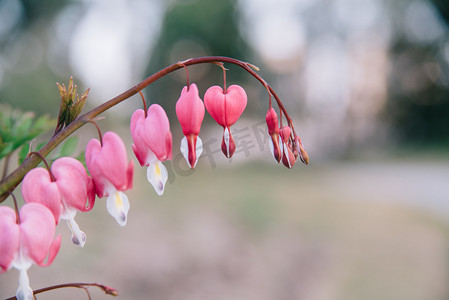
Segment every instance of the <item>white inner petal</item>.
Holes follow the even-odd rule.
[[[26,269],[21,269],[19,275],[19,286],[16,293],[16,298],[19,300],[29,300],[33,299],[33,291],[30,286],[28,274]]]
[[[276,161],[277,161],[277,160],[274,153],[274,145],[272,141],[271,137],[267,140],[269,140],[269,148],[272,155]]]
[[[229,129],[226,127],[224,130],[223,136],[225,144],[226,144],[226,150],[227,152],[226,157],[229,157],[230,155],[229,145],[230,135]]]
[[[127,214],[129,210],[130,205],[127,196],[123,193],[119,191],[110,192],[106,202],[107,210],[110,214],[117,222],[122,227],[126,225],[127,219]]]
[[[85,241],[86,243],[87,238],[86,234],[82,231],[80,229],[78,225],[74,219],[74,215],[73,217],[68,219],[67,222],[68,225],[72,233],[71,239],[74,244],[80,246],[80,247],[84,247]]]
[[[196,154],[196,160],[193,166],[193,167],[191,165],[189,161],[189,152],[187,138],[184,136],[181,141],[180,150],[182,154],[190,168],[193,168],[196,166],[197,162],[203,151],[203,144],[201,139],[198,135],[197,137],[196,144],[196,150],[195,148]]]
[[[188,153],[189,153],[188,147],[187,138],[184,136],[181,141],[180,150],[182,154],[190,168],[193,167],[190,164],[188,157]]]
[[[167,169],[165,167],[159,160],[154,160],[156,161],[152,161],[147,169],[147,176],[148,180],[150,183],[154,188],[157,194],[160,196],[163,194],[166,181],[167,181],[168,175]]]
[[[290,162],[289,152],[288,151],[288,147],[286,143],[283,143],[283,149],[284,147],[283,151],[288,163],[289,168],[293,167],[292,166]]]

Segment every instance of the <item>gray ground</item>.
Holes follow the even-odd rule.
[[[158,197],[146,181],[144,169],[136,168],[135,188],[127,193],[131,202],[128,225],[122,229],[106,214],[104,199],[98,201],[93,211],[77,217],[78,223],[89,237],[84,249],[71,245],[65,223],[57,228],[63,236],[61,251],[52,266],[46,268],[32,267],[30,274],[33,289],[68,282],[99,282],[118,288],[121,299],[194,300],[228,299],[237,300],[337,300],[378,300],[436,300],[449,298],[449,251],[449,159],[381,159],[381,160],[317,163],[288,170],[273,164],[259,164],[209,167],[200,164],[195,172],[188,176],[172,173],[164,197]],[[12,270],[0,276],[0,299],[14,295],[17,284],[17,272]],[[41,295],[38,299],[88,299],[82,290],[66,289]],[[92,299],[111,299],[92,287]]]

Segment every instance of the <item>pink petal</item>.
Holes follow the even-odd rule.
[[[132,148],[141,166],[148,165],[147,158],[149,154],[149,149],[145,144],[141,136],[142,128],[144,127],[145,113],[142,109],[137,109],[133,114],[131,118],[130,125],[131,136],[133,140]]]
[[[195,135],[190,135],[186,137],[187,141],[188,149],[188,161],[191,168],[193,168],[195,167],[198,160],[197,154],[196,151],[196,146],[198,137]]]
[[[126,149],[124,144],[120,137],[115,132],[106,132],[103,137],[103,144],[102,148],[99,141],[95,139],[90,140],[86,148],[86,163],[89,171],[94,179],[97,191],[97,195],[100,197],[104,197],[107,193],[106,189],[112,184],[116,190],[122,191],[127,189],[132,183],[128,182],[130,177],[132,178],[129,173],[133,171],[133,165],[128,163]]]
[[[144,147],[139,147],[138,144],[134,143],[132,145],[132,149],[140,165],[143,166],[148,165],[147,159],[148,155],[148,148]]]
[[[222,151],[227,158],[231,158],[235,152],[236,148],[236,145],[234,140],[231,134],[229,127],[225,127],[223,135],[222,143],[221,147]]]
[[[288,126],[284,126],[284,127],[280,129],[280,134],[281,138],[284,143],[287,143],[288,139],[289,140],[291,132],[291,128]]]
[[[132,136],[141,123],[145,120],[145,114],[144,110],[140,109],[137,109],[132,115],[130,122],[130,131]]]
[[[48,262],[39,264],[39,265],[43,267],[51,265],[59,251],[61,244],[61,235],[58,235],[53,241],[51,245],[50,246],[48,253],[47,261]]]
[[[88,176],[87,191],[88,200],[88,204],[82,211],[84,212],[89,211],[94,207],[96,194],[96,189],[94,181],[90,176]]]
[[[284,126],[284,127],[280,129],[280,134],[282,141],[283,152],[282,161],[284,165],[288,168],[292,168],[295,163],[296,159],[292,151],[291,142],[290,143],[291,128],[288,126]]]
[[[38,203],[28,203],[23,206],[20,211],[20,215],[21,221],[20,225],[21,237],[21,247],[24,256],[29,258],[39,265],[42,265],[45,258],[54,244],[53,239],[55,231],[55,225],[53,217],[50,211],[45,206]]]
[[[279,133],[279,130],[278,117],[275,110],[271,107],[268,111],[266,115],[266,121],[268,129],[268,131],[270,135],[274,134]]]
[[[133,180],[134,168],[134,164],[131,160],[128,165],[127,172],[126,170],[127,185],[125,190],[132,189],[133,185]]]
[[[97,169],[96,162],[96,158],[99,154],[101,149],[101,145],[99,141],[95,139],[92,139],[88,142],[85,153],[86,163],[88,169],[95,183],[95,187],[96,193],[100,198],[104,197],[107,194],[106,190],[106,186],[109,184],[106,178],[102,174],[100,169]]]
[[[143,142],[156,156],[158,160],[163,161],[167,160],[172,158],[172,136],[170,130],[170,126],[168,118],[164,110],[159,104],[154,104],[149,107],[148,111],[147,118],[143,120],[142,124],[136,124],[140,127],[135,129],[136,131],[139,130],[140,136]]]
[[[61,196],[65,204],[68,208],[72,207],[80,211],[86,210],[85,209],[88,198],[88,175],[83,165],[77,160],[71,157],[63,157],[56,160],[52,165],[51,169],[54,176]]]
[[[309,162],[309,158],[307,153],[304,148],[300,138],[298,137],[300,136],[296,136],[295,138],[295,142],[296,150],[297,151],[299,152],[300,159],[306,166]]]
[[[50,176],[47,170],[39,167],[32,170],[28,172],[24,178],[21,189],[24,200],[27,203],[40,203],[46,206],[53,214],[56,225],[59,221],[60,214],[62,213],[63,209],[61,198],[58,187],[57,183],[51,181]]]
[[[246,107],[247,103],[247,97],[243,88],[237,85],[232,85],[224,92],[222,88],[218,86],[211,86],[206,92],[204,98],[205,106],[209,113],[219,125],[226,127],[233,125],[241,115]]]
[[[283,148],[284,146],[282,161],[285,167],[286,166],[287,168],[291,168],[294,166],[296,159],[294,155],[289,146],[285,143],[283,143]]]
[[[200,131],[205,112],[205,110],[203,102],[199,96],[198,88],[197,88],[196,84],[191,84],[189,87],[185,86],[182,91],[179,99],[176,104],[176,113],[184,134],[185,136],[194,135],[198,135]]]
[[[278,118],[276,113],[274,109],[271,107],[268,111],[266,115],[266,121],[268,129],[268,132],[271,138],[270,143],[270,148],[275,159],[278,163],[279,163],[282,157],[282,153],[283,153],[281,146],[279,144],[279,135],[280,131],[278,122]]]
[[[14,258],[16,252],[18,251],[20,238],[19,240],[20,232],[19,227],[16,223],[16,215],[14,210],[9,207],[5,206],[0,206],[0,273],[7,271],[10,267],[11,263]]]

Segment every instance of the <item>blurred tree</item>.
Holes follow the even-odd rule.
[[[152,53],[147,74],[152,73],[174,62],[193,57],[215,55],[235,57],[244,60],[248,55],[249,48],[246,42],[242,38],[239,32],[239,12],[236,0],[196,0],[194,1],[173,1],[172,7],[169,7],[165,16],[159,38]],[[152,103],[163,103],[169,115],[174,114],[174,107],[182,88],[186,83],[185,71],[178,71],[177,75],[165,77],[155,85],[145,91],[149,96],[148,100]],[[209,86],[216,84],[222,85],[222,73],[220,68],[212,66],[196,66],[189,68],[190,81],[196,83],[199,87],[201,98]],[[228,76],[229,84],[237,81],[241,82],[248,78],[247,74],[232,71]],[[234,67],[226,65],[231,69]],[[171,106],[173,110],[168,110]]]
[[[443,44],[448,42],[448,32],[447,27],[449,14],[447,3],[443,0],[434,0],[428,3],[431,7],[433,3],[438,15],[436,16],[441,22],[444,32],[440,37],[433,40],[424,42],[411,40],[405,35],[398,35],[397,39],[392,42],[391,52],[392,64],[389,91],[390,96],[385,109],[385,116],[394,129],[399,142],[409,145],[426,146],[449,146],[449,68],[448,63],[442,54]],[[406,5],[413,3],[406,0]],[[406,7],[401,7],[402,14]]]
[[[47,82],[54,82],[58,80],[46,63],[47,53],[49,43],[51,23],[58,12],[68,4],[71,0],[44,0],[40,1],[28,0],[1,0],[0,5],[0,14],[7,17],[0,19],[0,27],[4,27],[0,31],[0,59],[4,62],[0,67],[0,102],[9,103],[15,107],[35,111],[39,115],[46,113],[57,114],[59,107],[59,98],[57,86],[49,86]]]
[[[21,24],[24,28],[31,26],[36,22],[40,22],[49,18],[51,18],[70,2],[70,0],[41,0],[37,1],[33,0],[19,0],[23,7],[23,18]]]
[[[431,2],[433,3],[441,15],[441,17],[445,20],[446,24],[448,24],[449,26],[449,6],[447,2],[447,0],[432,0]]]

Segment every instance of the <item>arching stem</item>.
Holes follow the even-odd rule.
[[[147,110],[146,101],[145,101],[143,93],[140,91],[139,92],[139,93],[142,99],[144,109],[145,117],[146,119],[147,117]]]
[[[87,293],[88,299],[91,299],[90,294],[87,288],[90,287],[96,287],[102,290],[105,294],[113,296],[118,296],[119,293],[116,289],[103,285],[95,283],[66,283],[68,284],[63,284],[55,285],[33,291],[34,296],[35,295],[53,290],[57,289],[66,288],[77,288],[82,289]],[[6,299],[4,300],[14,300],[18,299],[14,296]]]
[[[102,134],[100,129],[98,125],[95,121],[91,120],[88,120],[88,122],[92,124],[96,127],[99,137],[99,139],[101,147],[103,146],[102,138]]]
[[[187,66],[208,63],[228,63],[236,65],[242,68],[259,81],[273,96],[276,100],[279,108],[284,114],[294,133],[292,121],[281,101],[275,92],[261,76],[254,71],[259,69],[252,64],[232,58],[221,56],[209,56],[207,57],[192,58],[183,61],[175,63],[151,75],[141,82],[119,95],[85,113],[77,118],[57,134],[52,137],[49,142],[38,151],[42,157],[47,156],[50,152],[75,131],[100,114],[136,94],[154,82],[170,73],[182,68],[187,70]],[[10,191],[14,190],[21,181],[27,172],[38,165],[39,159],[33,156],[26,160],[14,171],[0,181],[0,203],[4,201]]]
[[[178,62],[178,64],[179,64],[185,69],[186,73],[186,80],[187,92],[189,91],[190,85],[189,73],[187,68],[186,65],[181,62]]]
[[[28,156],[35,155],[39,157],[45,165],[50,177],[51,181],[54,182],[56,181],[56,179],[53,175],[51,171],[51,169],[49,165],[44,156],[43,156],[38,152],[30,152],[28,155]]]
[[[16,215],[16,223],[19,224],[21,223],[19,211],[17,200],[13,193],[10,193],[10,194],[13,199],[14,207]]]

